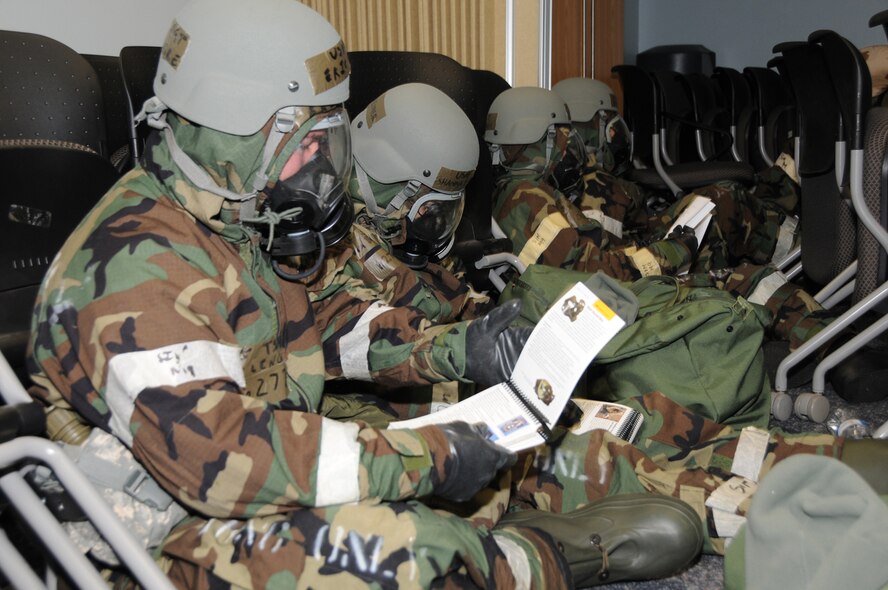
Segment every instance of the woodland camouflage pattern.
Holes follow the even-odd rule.
[[[528,179],[502,177],[495,193],[494,217],[513,242],[516,255],[549,215],[559,211],[570,226],[560,230],[539,257],[539,263],[579,270],[601,271],[621,280],[636,280],[641,274],[629,254],[643,243],[653,253],[663,274],[677,274],[676,269],[689,267],[690,273],[682,278],[685,284],[725,289],[738,296],[749,297],[762,279],[777,271],[768,265],[775,248],[781,224],[798,207],[798,185],[782,167],[775,165],[761,172],[755,187],[751,191],[734,182],[720,182],[696,190],[657,215],[647,216],[645,206],[646,195],[638,185],[605,172],[591,157],[584,171],[584,192],[575,199],[576,205],[544,183]],[[770,337],[788,341],[792,351],[828,324],[836,315],[825,310],[797,284],[785,283],[763,303],[771,313]],[[716,203],[715,216],[695,257],[685,256],[683,243],[664,239],[668,228],[694,195],[706,196]],[[592,214],[596,211],[622,224],[620,236],[614,235]]]
[[[121,438],[162,487],[195,515],[177,527],[159,551],[159,561],[179,587],[326,587],[338,583],[351,587],[513,587],[516,583],[501,546],[523,550],[532,566],[534,588],[568,587],[568,569],[550,541],[529,529],[491,529],[505,509],[529,507],[568,511],[604,495],[642,489],[674,495],[697,481],[707,494],[725,473],[713,458],[729,453],[735,433],[700,421],[662,398],[647,414],[647,429],[663,425],[661,438],[681,447],[664,455],[647,434],[638,448],[600,434],[566,437],[550,455],[530,455],[468,504],[444,508],[427,499],[447,476],[451,446],[438,428],[390,431],[369,428],[364,422],[337,422],[320,416],[326,376],[336,376],[342,367],[324,354],[357,313],[369,299],[340,293],[367,287],[346,277],[319,283],[311,295],[303,284],[279,280],[259,246],[257,234],[237,223],[238,205],[195,187],[177,172],[165,143],[154,133],[143,163],[112,188],[69,238],[47,274],[34,311],[29,367],[37,399],[73,408],[89,422]],[[405,307],[378,315],[369,323],[369,373],[387,385],[461,379],[466,324],[435,326],[415,308]],[[232,154],[224,135],[176,120],[170,122],[180,145],[200,160],[220,185],[242,192],[255,170],[264,134],[238,139],[242,162],[218,161],[213,154]],[[826,436],[785,441],[777,435],[768,461],[796,452],[838,453],[841,442]],[[338,476],[346,461],[337,451],[350,439],[356,450],[354,480]],[[355,487],[355,503],[329,501],[351,484]],[[323,337],[318,315],[339,326]],[[217,356],[188,357],[194,348]],[[140,364],[117,364],[135,358]]]
[[[572,204],[557,191],[546,184],[530,178],[520,177],[510,178],[499,178],[494,195],[493,217],[512,242],[514,253],[519,254],[547,218],[560,220],[564,226],[538,257],[527,262],[591,272],[600,271],[620,280],[632,281],[644,276],[630,255],[638,249],[636,244],[623,241],[604,229],[598,220],[587,218],[580,209]],[[659,265],[660,274],[676,274],[690,265],[694,257],[685,244],[675,240],[660,240],[646,247]]]
[[[686,501],[701,513],[709,534],[704,551],[723,554],[726,540],[718,537],[710,510],[703,505],[711,493],[732,476],[730,469],[740,431],[707,420],[679,406],[661,394],[654,392],[627,401],[644,414],[643,429],[635,446],[600,430],[580,435],[565,434],[554,447],[542,447],[522,454],[516,466],[469,502],[458,507],[435,506],[434,501],[371,502],[235,520],[195,518],[181,525],[166,544],[164,562],[176,578],[198,587],[290,588],[327,587],[337,583],[370,588],[459,587],[512,588],[515,582],[496,545],[505,538],[523,548],[531,558],[534,588],[565,588],[567,574],[559,558],[533,530],[494,526],[504,511],[534,509],[567,513],[609,495],[642,492],[666,494]],[[767,473],[776,462],[797,453],[840,457],[843,440],[823,434],[788,435],[774,429],[759,477]],[[744,514],[748,504],[741,504],[738,514]]]
[[[316,322],[322,335],[328,381],[341,376],[339,338],[351,328],[350,316],[367,304],[356,304],[355,299],[362,299],[368,302],[381,301],[394,308],[407,307],[416,308],[433,322],[450,323],[478,318],[492,307],[491,298],[475,291],[464,280],[462,273],[456,273],[442,265],[431,263],[421,270],[412,269],[395,257],[386,241],[378,235],[360,205],[348,240],[333,247],[327,258],[321,278],[308,286],[310,299],[328,309],[341,309],[341,314],[316,313]],[[384,385],[350,380],[345,382],[327,384],[327,391],[348,394],[325,396],[323,414],[339,418],[356,417],[381,426],[394,418],[403,419],[429,413],[432,402],[453,403],[470,395],[475,389],[474,384],[462,382],[437,383],[425,387]],[[364,284],[362,288],[355,288],[359,281]],[[366,412],[374,411],[372,419]]]

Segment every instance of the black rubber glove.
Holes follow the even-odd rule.
[[[675,240],[681,242],[687,246],[690,253],[696,253],[699,245],[694,229],[688,226],[683,225],[675,227],[666,237],[667,240]]]
[[[497,472],[505,467],[514,465],[518,456],[513,452],[491,441],[486,437],[487,429],[483,424],[469,424],[465,422],[453,422],[439,425],[449,443],[449,455],[445,465],[445,475],[444,480],[435,484],[434,494],[439,497],[458,502],[468,501],[495,476]]]
[[[505,381],[509,378],[520,353],[533,329],[528,327],[512,327],[508,325],[520,314],[520,300],[513,300],[494,309],[482,318],[471,323],[466,331],[466,352],[465,377],[476,383],[491,385]]]

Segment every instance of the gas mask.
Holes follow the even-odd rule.
[[[406,216],[406,241],[394,249],[395,255],[412,268],[423,268],[430,261],[440,261],[448,254],[453,244],[455,232],[462,215],[464,203],[464,190],[456,193],[427,192],[415,198]]]
[[[615,111],[600,109],[589,122],[574,122],[574,126],[581,136],[587,153],[595,158],[596,162],[605,170],[615,175],[619,175],[627,170],[631,161],[631,136],[630,131],[623,118]]]
[[[548,178],[548,183],[570,199],[580,193],[582,188],[583,170],[586,159],[586,153],[582,138],[576,131],[565,126],[559,126],[556,141],[557,146]]]
[[[439,192],[416,181],[411,181],[393,186],[381,184],[365,177],[367,182],[363,183],[362,192],[370,190],[376,199],[389,200],[387,193],[397,192],[386,209],[368,213],[373,224],[382,237],[392,246],[392,254],[413,269],[422,269],[430,262],[437,262],[446,257],[454,242],[456,229],[462,217],[465,194],[464,189],[451,193]],[[355,169],[360,177],[362,170],[359,166]]]
[[[314,116],[303,124],[285,146],[272,165],[270,178],[277,174],[278,180],[264,191],[265,196],[259,216],[243,219],[245,223],[268,226],[263,232],[262,243],[271,256],[275,272],[287,280],[299,280],[314,273],[323,261],[326,247],[338,242],[347,234],[353,220],[353,208],[345,192],[351,170],[351,148],[348,116],[344,108],[337,108]],[[280,268],[279,261],[316,254],[316,261],[312,268],[295,275]]]

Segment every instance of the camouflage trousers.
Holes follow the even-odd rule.
[[[741,296],[752,302],[765,306],[770,313],[771,321],[766,330],[769,338],[788,341],[790,350],[794,350],[829,324],[836,316],[835,312],[823,309],[821,305],[800,286],[785,279],[774,266],[744,263],[735,267],[711,271],[707,273],[693,273],[682,277],[682,282],[688,286],[712,287],[727,291],[736,296]]]
[[[428,501],[386,502],[371,501],[323,508],[295,508],[290,513],[259,516],[246,520],[192,519],[179,526],[164,544],[160,562],[177,586],[192,588],[329,588],[412,588],[447,587],[516,588],[515,571],[528,571],[531,588],[567,588],[569,573],[552,540],[531,528],[495,527],[504,511],[531,509],[566,513],[610,495],[640,492],[667,494],[690,503],[706,523],[710,535],[704,550],[723,554],[725,543],[712,510],[704,504],[723,484],[735,477],[730,470],[741,432],[702,418],[656,392],[627,401],[644,414],[643,430],[634,446],[599,429],[582,435],[565,434],[556,444],[522,454],[514,468],[467,503],[448,507]],[[781,459],[801,453],[840,457],[843,440],[823,434],[789,435],[773,429],[764,448],[759,477],[763,476]],[[737,517],[744,515],[748,502],[737,507]]]
[[[601,210],[603,214],[622,222],[624,237],[647,242],[663,239],[674,221],[695,195],[708,196],[716,205],[712,222],[700,247],[692,272],[701,272],[734,266],[742,262],[765,264],[773,259],[781,240],[788,240],[788,247],[798,243],[798,233],[787,220],[787,213],[796,210],[799,200],[799,185],[779,166],[775,165],[761,172],[755,187],[747,188],[737,183],[725,181],[695,189],[660,213],[649,217],[644,216],[646,195],[636,184],[591,170],[584,176],[585,188],[581,207]]]
[[[664,234],[696,194],[707,197],[715,203],[713,217],[702,243],[699,248],[692,272],[704,272],[714,269],[731,267],[743,262],[748,262],[761,265],[770,262],[774,256],[781,236],[781,227],[787,219],[786,211],[774,201],[760,199],[740,185],[730,182],[721,182],[698,189],[680,200],[651,220],[650,228],[654,235]],[[784,238],[790,240],[790,245],[798,240],[797,231]]]

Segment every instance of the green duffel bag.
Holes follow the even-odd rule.
[[[664,276],[646,277],[631,283],[620,282],[606,276],[532,264],[521,276],[511,282],[500,296],[500,303],[514,298],[522,301],[522,321],[533,325],[562,292],[577,282],[584,282],[605,301],[614,300],[617,305],[632,308],[625,300],[633,295],[637,300],[637,317],[615,336],[596,357],[588,374],[585,395],[594,399],[618,401],[657,390],[691,410],[717,422],[738,427],[752,425],[767,428],[770,412],[770,387],[763,364],[762,344],[767,316],[766,309],[717,289],[681,286],[676,278]]]

